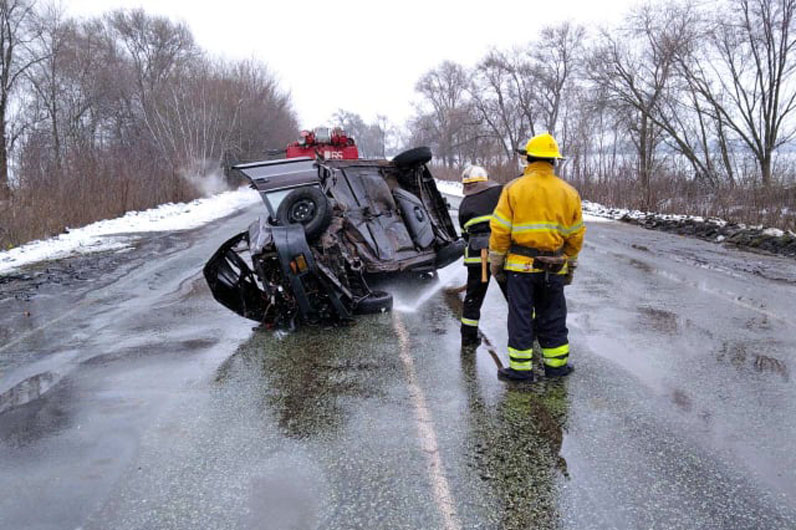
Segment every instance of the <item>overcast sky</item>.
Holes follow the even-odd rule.
[[[425,2],[416,0],[385,2],[359,0],[319,2],[282,0],[199,2],[191,0],[63,0],[67,14],[82,16],[99,14],[118,8],[142,8],[147,11],[187,22],[200,45],[212,54],[232,59],[257,58],[266,62],[292,96],[302,127],[310,128],[327,122],[338,107],[358,113],[369,121],[381,113],[400,125],[411,115],[415,81],[426,71],[447,59],[471,66],[492,47],[502,48],[525,43],[534,38],[541,26],[569,19],[593,27],[617,21],[637,0],[480,1],[474,3],[430,0]]]

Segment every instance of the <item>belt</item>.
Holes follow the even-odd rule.
[[[512,243],[509,250],[509,253],[534,258],[541,256],[559,256],[563,255],[563,246],[554,251],[540,250],[535,248]]]

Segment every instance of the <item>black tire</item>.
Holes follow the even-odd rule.
[[[429,162],[432,158],[432,153],[430,148],[425,146],[421,146],[402,152],[393,158],[393,162],[400,167],[411,167],[421,165]]]
[[[326,196],[316,187],[303,187],[291,191],[280,203],[277,213],[277,218],[281,225],[296,224],[303,224],[307,241],[313,240],[320,236],[329,225],[332,218],[332,209]]]
[[[354,309],[354,313],[359,315],[380,313],[391,310],[393,306],[393,298],[391,294],[383,291],[373,291],[369,296],[359,301]]]

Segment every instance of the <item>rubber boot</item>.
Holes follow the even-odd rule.
[[[564,377],[568,375],[574,371],[574,366],[571,364],[567,364],[560,367],[555,368],[546,366],[544,368],[545,372],[545,376],[550,378],[559,377]]]
[[[499,380],[515,382],[531,383],[534,379],[533,373],[531,370],[525,371],[518,371],[508,367],[499,368],[497,374]]]
[[[462,348],[472,348],[477,347],[480,343],[480,339],[478,335],[478,327],[462,325],[461,328],[461,344]]]

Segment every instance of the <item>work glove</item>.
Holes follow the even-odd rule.
[[[575,271],[577,267],[577,259],[571,258],[567,262],[567,271],[564,276],[564,285],[570,285],[573,280]]]
[[[489,254],[490,271],[495,280],[501,283],[506,281],[506,277],[504,267],[506,255],[492,251],[490,251]]]

